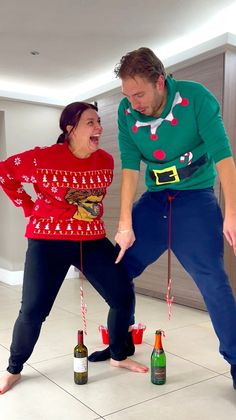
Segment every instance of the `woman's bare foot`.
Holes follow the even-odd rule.
[[[132,360],[128,358],[124,360],[118,361],[111,358],[110,360],[110,364],[114,367],[125,368],[134,372],[143,373],[145,373],[149,371],[148,367]]]
[[[21,374],[12,374],[8,372],[7,372],[1,377],[0,382],[0,394],[2,394],[6,392],[10,389],[11,389],[14,384],[21,378]]]

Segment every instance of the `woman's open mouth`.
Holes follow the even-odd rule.
[[[90,140],[94,145],[98,145],[99,141],[100,135],[92,135],[94,136],[90,136]]]

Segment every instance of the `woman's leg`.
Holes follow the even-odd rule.
[[[12,386],[12,376],[17,380],[24,364],[31,355],[40,333],[42,323],[49,314],[54,301],[68,270],[70,265],[65,256],[67,251],[62,241],[29,240],[28,251],[27,249],[23,282],[22,303],[21,308],[13,330],[13,336],[10,351],[9,365],[7,369],[9,373],[8,378]],[[1,394],[7,390],[3,385],[0,388]]]
[[[223,239],[222,216],[215,196],[212,190],[187,191],[180,193],[173,202],[172,237],[172,248],[176,256],[189,274],[191,275],[202,294],[211,318],[212,323],[220,342],[220,352],[230,364],[236,364],[236,303],[226,274],[223,265]]]

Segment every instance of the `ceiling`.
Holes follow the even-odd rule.
[[[113,71],[115,65],[125,53],[141,46],[150,46],[164,62],[173,55],[225,32],[231,31],[236,34],[236,23],[232,26],[230,17],[235,16],[236,1],[226,0],[149,0],[19,0],[0,0],[0,97],[20,99],[62,105],[74,99],[82,99],[90,97],[100,88],[104,91],[119,84],[114,78]],[[231,13],[226,15],[226,9]]]

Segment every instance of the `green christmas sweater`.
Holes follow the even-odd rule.
[[[215,163],[232,155],[228,137],[225,130],[221,115],[218,101],[203,85],[190,81],[177,81],[168,76],[166,80],[167,92],[167,100],[165,108],[159,118],[146,116],[133,109],[127,98],[123,98],[119,106],[118,114],[119,142],[121,155],[122,169],[140,170],[141,160],[146,164],[146,171],[145,180],[148,190],[157,191],[169,188],[181,190],[206,188],[214,185],[216,174]],[[193,166],[203,155],[205,159],[201,164],[191,175],[186,176],[186,172],[180,169]],[[185,172],[185,177],[177,176],[180,171]],[[166,180],[162,183],[163,173]]]

